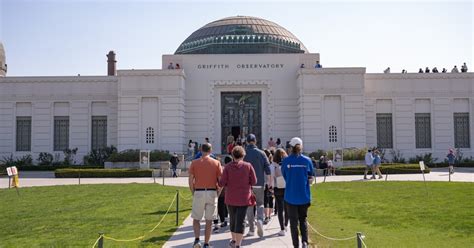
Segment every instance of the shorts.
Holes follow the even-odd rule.
[[[218,199],[216,190],[211,190],[207,191],[195,191],[193,197],[192,210],[191,217],[195,220],[200,220],[204,217],[205,220],[212,220],[216,217],[217,199]]]

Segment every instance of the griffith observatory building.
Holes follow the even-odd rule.
[[[266,144],[270,137],[281,139],[283,143],[296,135],[303,139],[305,152],[311,152],[320,149],[375,147],[400,150],[406,158],[429,152],[442,161],[449,148],[459,148],[466,157],[473,156],[474,125],[472,119],[474,112],[474,73],[366,73],[365,67],[314,68],[316,61],[323,61],[318,53],[310,53],[299,39],[286,29],[273,22],[256,17],[236,16],[213,21],[197,30],[181,43],[174,54],[162,56],[162,69],[134,70],[116,70],[115,52],[108,53],[108,76],[59,76],[11,77],[7,75],[5,50],[0,42],[0,158],[12,154],[16,157],[31,154],[35,161],[40,152],[61,153],[66,148],[78,148],[77,158],[81,158],[92,150],[113,145],[120,151],[130,149],[167,150],[184,154],[190,139],[202,143],[207,136],[217,153],[222,153],[229,133],[235,136],[255,133],[260,144]],[[180,68],[167,69],[170,63]]]

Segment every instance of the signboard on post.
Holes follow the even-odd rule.
[[[9,176],[9,188],[12,187],[14,187],[18,189],[19,185],[19,180],[18,171],[16,167],[14,166],[12,167],[8,167],[6,168],[8,176]],[[18,191],[17,192],[18,194]]]
[[[420,170],[424,172],[425,168],[424,161],[419,161]]]
[[[139,156],[140,158],[140,164],[139,162],[140,169],[149,169],[150,167],[150,150],[140,150]]]

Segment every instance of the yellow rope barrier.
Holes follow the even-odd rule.
[[[104,235],[100,235],[99,237],[95,242],[92,247],[93,248],[96,246],[99,241],[103,236]]]
[[[101,235],[96,241],[92,247],[93,248],[97,245],[97,244],[101,237],[102,238],[118,242],[131,242],[144,239],[146,236],[146,234],[136,238],[130,239],[118,239],[104,235]],[[149,231],[146,233],[150,233],[154,231],[163,221],[171,209],[171,208],[176,200],[177,196],[177,194],[175,194],[175,195],[165,214],[164,214],[159,222]]]
[[[311,223],[308,223],[308,226],[316,233],[322,237],[328,239],[328,240],[339,241],[344,241],[353,239],[357,237],[358,236],[353,236],[346,238],[332,238],[324,235],[317,231],[314,227],[309,224]]]

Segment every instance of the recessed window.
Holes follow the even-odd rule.
[[[337,130],[336,126],[332,125],[329,128],[329,142],[332,143],[336,143],[337,141]]]
[[[20,117],[17,117],[16,124],[16,151],[31,151],[31,116],[24,116]]]
[[[462,113],[454,113],[454,139],[455,147],[458,148],[470,148],[470,135],[469,124],[470,126],[469,119],[469,113],[464,113],[460,112]]]
[[[390,113],[377,113],[376,116],[377,139],[377,146],[380,148],[393,148],[393,142],[392,121],[392,114]]]
[[[54,119],[54,151],[62,151],[68,148],[69,148],[69,116],[55,116]]]
[[[154,144],[154,129],[152,127],[148,127],[146,130],[146,134],[145,132],[146,137],[145,138],[146,144]]]
[[[91,137],[92,144],[91,146],[93,151],[107,146],[107,116],[92,116],[92,139]]]

